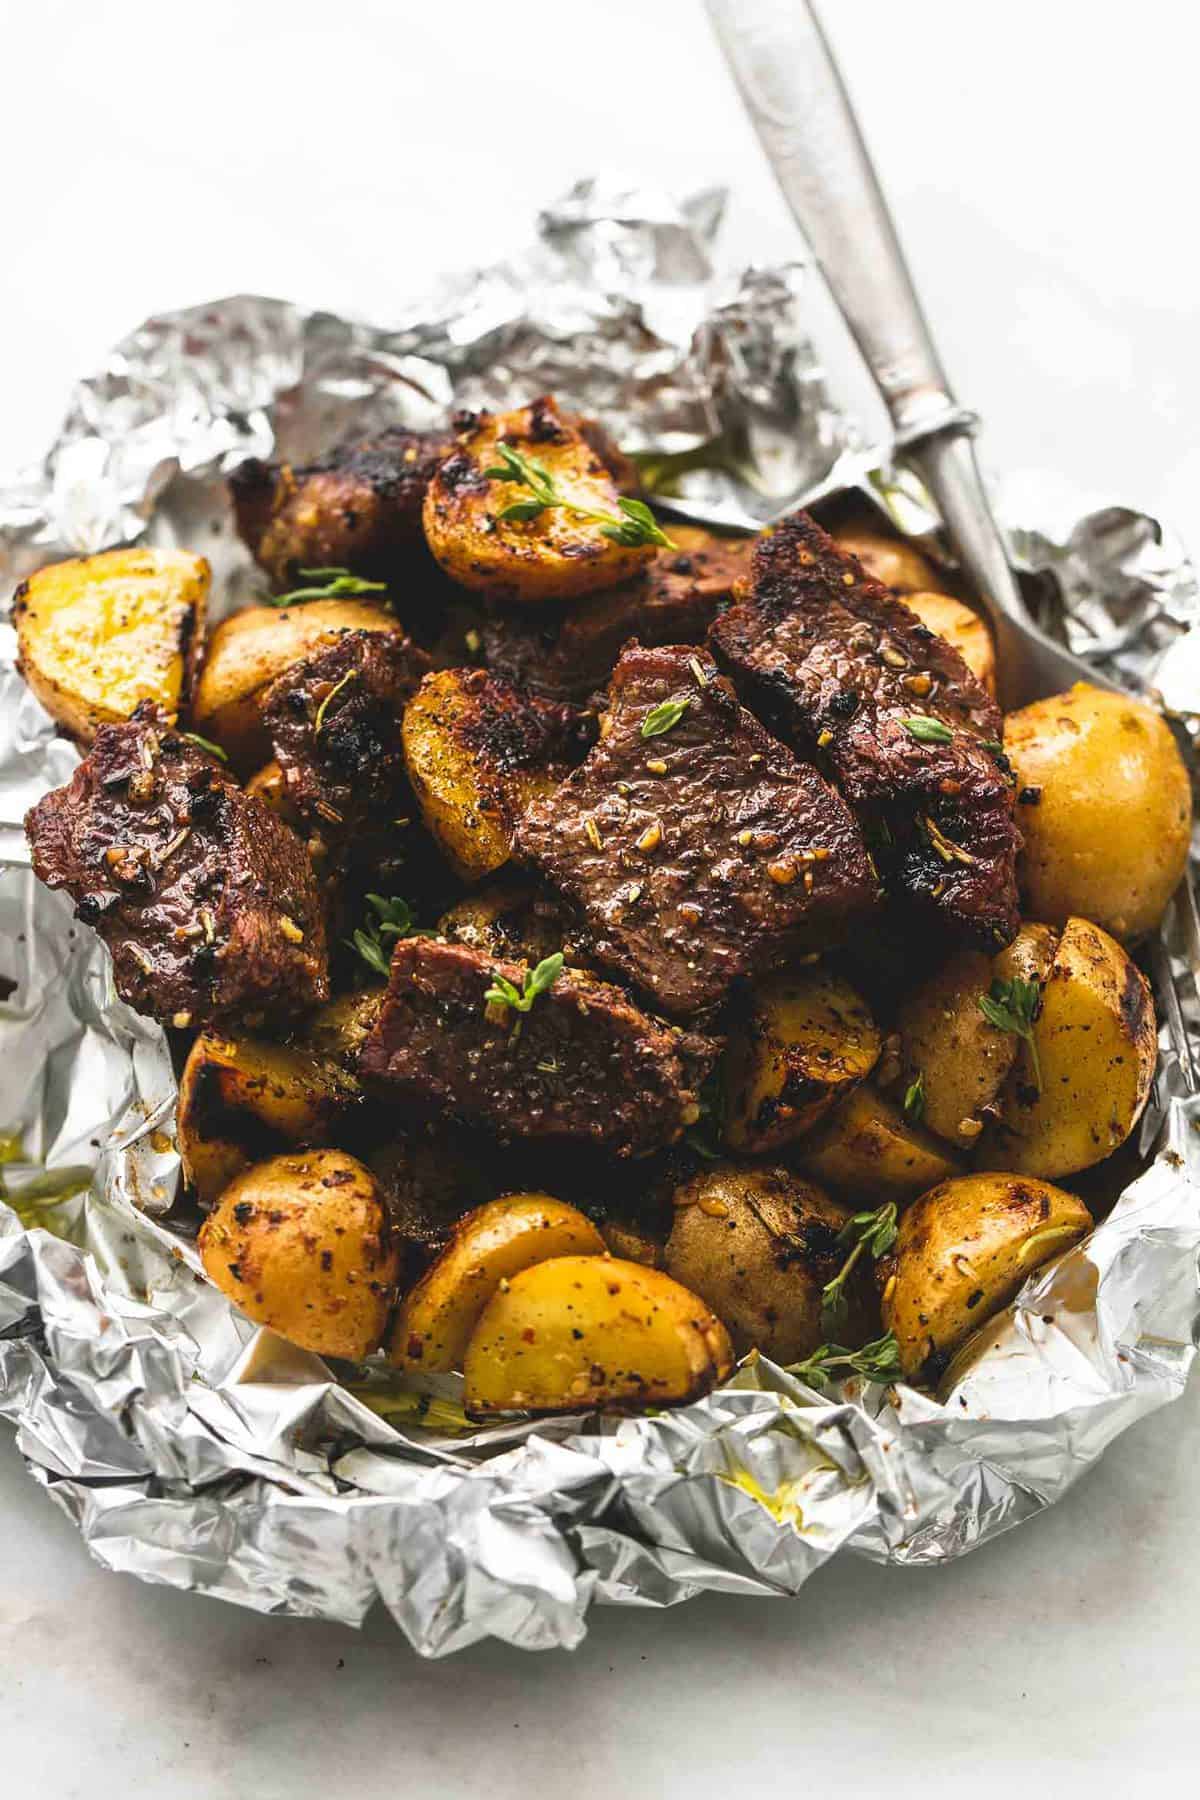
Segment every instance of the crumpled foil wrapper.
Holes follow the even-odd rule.
[[[1192,1057],[1200,1052],[1199,931],[1188,899],[1177,902],[1155,952],[1163,1030],[1159,1076],[1141,1134],[1144,1168],[1088,1242],[1036,1273],[938,1400],[900,1386],[813,1391],[764,1359],[751,1357],[721,1391],[684,1410],[628,1420],[584,1417],[476,1431],[462,1420],[453,1376],[408,1386],[378,1367],[334,1368],[247,1322],[204,1280],[193,1244],[168,1216],[179,1172],[171,1131],[176,1089],[164,1035],[116,999],[106,952],[30,874],[20,820],[35,796],[66,779],[77,758],[14,672],[11,627],[0,638],[0,1396],[28,1464],[106,1566],[274,1612],[359,1622],[380,1599],[421,1654],[441,1656],[490,1634],[527,1649],[577,1645],[593,1602],[666,1607],[702,1591],[789,1595],[838,1550],[904,1563],[935,1563],[962,1553],[1058,1500],[1122,1429],[1181,1393],[1200,1332],[1200,1116]],[[138,537],[193,545],[214,560],[218,603],[231,607],[253,590],[254,576],[230,531],[221,478],[245,454],[304,453],[353,428],[433,418],[454,401],[498,404],[549,388],[604,417],[628,446],[678,453],[707,445],[678,502],[750,524],[826,488],[853,481],[914,533],[935,525],[912,482],[892,476],[831,399],[803,323],[804,263],[724,276],[712,260],[723,195],[682,202],[587,181],[541,217],[536,243],[504,265],[449,280],[386,330],[244,295],[146,321],[84,382],[44,462],[0,491],[0,575],[7,587],[41,561]],[[1182,550],[1155,521],[1125,509],[1047,519],[1031,503],[1013,516],[1013,547],[1032,592],[1082,653],[1164,693],[1186,729],[1199,713],[1196,580]]]

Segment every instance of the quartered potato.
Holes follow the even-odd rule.
[[[523,694],[501,679],[481,669],[436,671],[426,676],[403,714],[402,741],[407,769],[424,821],[455,870],[466,881],[476,881],[508,862],[516,820],[532,800],[552,793],[567,771],[561,756],[562,710]]]
[[[521,880],[501,878],[473,891],[447,911],[438,921],[438,934],[493,956],[535,964],[558,950],[565,950],[563,915],[548,894]]]
[[[465,1360],[464,1408],[476,1419],[508,1411],[551,1413],[598,1407],[637,1411],[649,1406],[682,1405],[703,1396],[732,1371],[734,1357],[727,1332],[702,1301],[659,1270],[605,1256],[573,1255],[540,1262],[522,1271],[493,1294],[469,1342]]]
[[[970,670],[990,694],[996,693],[996,660],[994,643],[987,623],[962,602],[947,594],[922,591],[904,594],[904,603],[926,626],[956,649]]]
[[[901,1217],[896,1243],[877,1265],[883,1326],[896,1335],[903,1372],[911,1379],[936,1382],[964,1340],[1013,1299],[1029,1274],[1092,1230],[1092,1218],[1080,1199],[1042,1181],[1012,1174],[987,1173],[944,1182],[915,1201]]]
[[[110,551],[46,566],[17,588],[13,610],[22,676],[54,719],[75,737],[90,741],[99,725],[129,719],[141,700],[160,704],[173,724],[190,696],[198,650],[202,640],[211,573],[207,560],[184,551],[135,548]]]
[[[839,1097],[870,1073],[880,1054],[882,1038],[865,1003],[849,984],[826,968],[816,966],[778,975],[755,984],[745,1013],[731,1032],[725,1063],[726,1101],[724,1140],[735,1151],[766,1153],[805,1134]]]
[[[870,576],[901,596],[936,591],[938,575],[929,559],[904,539],[883,532],[866,529],[847,528],[834,533],[835,540],[841,549],[856,557]]]
[[[866,1081],[851,1091],[797,1148],[797,1161],[807,1174],[838,1192],[873,1206],[889,1199],[902,1203],[933,1184],[961,1171],[961,1163],[948,1146],[919,1125],[906,1119],[901,1108]]]
[[[281,1155],[247,1169],[230,1183],[200,1232],[199,1246],[206,1274],[248,1317],[317,1354],[358,1360],[379,1346],[399,1275],[399,1251],[392,1239],[380,1192],[370,1172],[353,1157],[335,1148]]]
[[[421,1372],[444,1372],[462,1367],[469,1340],[489,1300],[501,1284],[537,1262],[557,1257],[605,1253],[605,1245],[595,1226],[579,1211],[547,1194],[510,1194],[477,1208],[459,1221],[451,1240],[400,1305],[391,1334],[390,1360],[398,1366]]]
[[[610,471],[574,421],[563,417],[552,399],[544,398],[511,413],[469,415],[455,451],[441,464],[426,490],[423,517],[427,541],[438,562],[461,586],[518,602],[538,603],[571,599],[627,580],[654,558],[654,545],[625,546],[604,535],[604,522],[578,516],[577,509],[620,521],[618,489]],[[513,506],[534,509],[538,495],[532,486],[486,473],[504,465],[502,445],[534,465],[534,481],[547,477],[565,505],[546,505],[532,517],[500,517]]]
[[[243,774],[261,767],[271,757],[271,744],[261,720],[261,704],[267,688],[284,670],[349,631],[373,631],[404,635],[397,619],[382,609],[354,599],[315,601],[286,608],[258,607],[241,610],[215,627],[208,642],[191,712],[198,731],[218,743]]]

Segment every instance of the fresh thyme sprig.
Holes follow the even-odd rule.
[[[888,1333],[854,1351],[832,1343],[823,1344],[806,1360],[788,1366],[788,1373],[810,1385],[825,1386],[835,1379],[834,1370],[842,1370],[839,1380],[855,1374],[865,1380],[883,1383],[891,1382],[901,1373],[898,1343],[893,1333]]]
[[[411,906],[404,899],[395,896],[388,898],[372,893],[365,897],[376,918],[368,918],[365,928],[356,928],[351,939],[346,941],[368,965],[386,978],[390,971],[389,947],[384,940],[390,938],[395,939],[416,935],[419,931]]]
[[[901,720],[902,725],[916,741],[926,743],[950,743],[953,738],[952,730],[941,721],[922,715],[915,715]]]
[[[680,699],[666,700],[653,707],[646,715],[642,723],[640,734],[644,740],[667,732],[679,723],[691,703],[690,695]]]
[[[278,608],[322,599],[350,597],[365,594],[387,592],[387,583],[364,580],[343,567],[301,568],[299,574],[306,579],[320,585],[298,588],[277,596],[269,596],[269,604]]]
[[[1041,1093],[1042,1078],[1034,1030],[1034,1026],[1040,1006],[1041,991],[1038,983],[1014,977],[1009,980],[993,980],[989,993],[978,997],[978,1005],[985,1018],[996,1028],[1020,1037],[1028,1044],[1036,1089]]]
[[[574,504],[562,494],[552,473],[541,463],[502,439],[496,446],[497,463],[483,470],[485,477],[527,488],[534,497],[508,504],[496,515],[498,520],[532,521],[549,509],[560,509],[577,520],[599,524],[603,536],[625,547],[639,547],[651,544],[667,548],[676,548],[659,525],[649,507],[642,501],[625,497],[618,499],[619,516]]]
[[[838,1243],[852,1246],[840,1270],[825,1286],[822,1292],[821,1322],[823,1331],[830,1334],[845,1322],[848,1310],[845,1294],[846,1283],[859,1260],[866,1252],[876,1259],[890,1249],[897,1236],[897,1210],[894,1203],[888,1202],[873,1210],[856,1213],[846,1223],[838,1235]]]
[[[564,963],[563,952],[556,952],[542,960],[523,976],[523,988],[519,989],[503,975],[496,973],[484,996],[487,1006],[510,1009],[519,1015],[528,1014],[539,997],[553,986],[561,973]],[[515,1040],[519,1035],[523,1020],[519,1017],[515,1020],[511,1036]]]

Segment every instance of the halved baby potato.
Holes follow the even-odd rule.
[[[188,552],[141,547],[108,551],[49,565],[34,574],[16,590],[13,610],[22,676],[54,719],[75,737],[90,742],[99,725],[127,720],[143,699],[159,704],[173,723],[189,699],[203,630],[212,572],[206,559]]]
[[[232,1181],[200,1231],[199,1248],[208,1278],[250,1318],[316,1354],[359,1360],[379,1347],[399,1274],[400,1260],[377,1183],[357,1159],[335,1148],[280,1155],[249,1168]]]
[[[897,1338],[902,1370],[911,1379],[936,1383],[959,1347],[975,1330],[1012,1300],[1028,1275],[1092,1230],[1092,1217],[1080,1199],[1043,1181],[1006,1173],[982,1173],[946,1181],[919,1198],[901,1216],[895,1245],[877,1265],[883,1326]]]
[[[401,1303],[391,1334],[389,1359],[398,1366],[421,1372],[444,1372],[462,1367],[469,1339],[489,1301],[501,1284],[532,1264],[556,1257],[605,1253],[605,1244],[595,1226],[575,1208],[542,1192],[504,1196],[476,1208],[456,1224],[449,1243]]]
[[[881,1036],[866,1004],[849,984],[827,968],[818,965],[776,975],[755,984],[745,1013],[732,1030],[724,1064],[726,1100],[724,1140],[732,1149],[752,1153],[768,1152],[805,1134],[841,1095],[869,1075],[881,1052]]]
[[[464,1369],[464,1409],[476,1419],[513,1411],[553,1413],[596,1407],[638,1411],[650,1406],[681,1406],[704,1395],[731,1372],[735,1358],[725,1328],[702,1301],[659,1270],[607,1256],[574,1255],[542,1261],[522,1271],[493,1294],[468,1344]]]
[[[962,602],[950,595],[928,591],[904,593],[904,603],[927,627],[957,650],[969,669],[988,692],[994,695],[996,691],[996,660],[994,643],[987,623]]]
[[[604,535],[603,521],[578,516],[582,511],[620,520],[618,489],[610,471],[574,421],[564,418],[551,398],[543,398],[510,413],[469,415],[454,452],[441,464],[426,490],[423,515],[426,538],[436,559],[460,586],[520,602],[562,601],[615,585],[637,574],[655,555],[654,545],[626,546]],[[533,516],[501,517],[512,506],[535,506],[536,490],[515,480],[487,473],[504,465],[503,445],[531,463],[536,475],[548,476],[565,505],[548,505]]]
[[[961,1172],[961,1162],[946,1145],[921,1126],[908,1120],[899,1106],[878,1091],[869,1081],[855,1087],[797,1147],[796,1160],[807,1174],[838,1192],[872,1206],[888,1199],[901,1204],[933,1184]]]
[[[929,593],[936,590],[937,574],[933,564],[925,555],[904,539],[882,532],[850,527],[833,533],[841,549],[856,557],[870,576],[898,594],[905,596],[916,593]]]

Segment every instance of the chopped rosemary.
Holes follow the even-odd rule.
[[[845,1287],[851,1273],[865,1251],[875,1258],[882,1256],[894,1243],[897,1233],[897,1211],[894,1203],[888,1202],[873,1210],[856,1213],[847,1222],[837,1237],[840,1244],[853,1245],[840,1270],[825,1286],[822,1293],[822,1329],[830,1334],[844,1323],[848,1309],[845,1294]]]
[[[354,575],[350,570],[339,567],[322,568],[301,568],[298,573],[307,580],[319,584],[291,590],[281,595],[268,597],[268,604],[277,608],[329,598],[343,598],[372,593],[383,593],[387,591],[387,583],[369,581]]]
[[[899,1346],[893,1333],[888,1333],[854,1351],[833,1343],[824,1343],[806,1360],[788,1366],[788,1373],[811,1385],[824,1386],[834,1378],[834,1370],[840,1368],[843,1372],[842,1379],[849,1375],[856,1375],[865,1380],[886,1383],[895,1379],[900,1373]]]
[[[347,945],[359,954],[368,965],[386,978],[391,970],[384,938],[401,938],[419,934],[419,929],[408,901],[395,896],[388,898],[370,892],[366,897],[368,905],[376,917],[368,919],[365,928],[356,928]]]
[[[691,703],[690,696],[680,699],[661,702],[650,710],[642,722],[641,733],[643,739],[650,738],[665,733],[679,723]]]
[[[1041,991],[1038,983],[1014,977],[1006,981],[997,979],[992,982],[989,993],[978,997],[978,1005],[985,1018],[996,1028],[1019,1037],[1028,1043],[1036,1090],[1041,1093],[1042,1077],[1033,1027],[1040,1007]]]
[[[950,743],[953,739],[953,733],[942,721],[921,715],[915,715],[901,720],[903,726],[913,738],[922,743]]]
[[[667,548],[676,548],[659,525],[649,507],[642,501],[625,497],[618,499],[619,516],[574,504],[560,492],[554,475],[541,463],[502,439],[496,446],[497,463],[483,470],[485,477],[527,488],[533,497],[508,504],[496,515],[498,520],[532,521],[548,510],[560,509],[577,520],[599,524],[602,535],[625,547],[639,547],[651,544]]]

